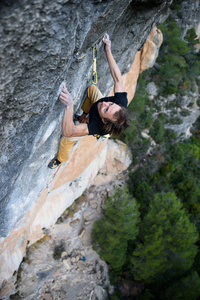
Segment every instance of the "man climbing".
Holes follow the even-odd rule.
[[[81,123],[77,125],[73,122],[73,102],[72,97],[64,84],[59,97],[60,100],[65,106],[62,124],[62,136],[59,147],[58,158],[53,160],[49,163],[48,167],[52,169],[60,165],[63,161],[67,161],[74,144],[79,137],[87,135],[103,135],[108,134],[116,136],[120,134],[129,126],[126,108],[128,103],[127,96],[123,85],[122,76],[113,56],[111,50],[111,42],[107,33],[103,39],[104,45],[104,49],[110,69],[110,71],[114,81],[114,96],[108,97],[104,97],[97,87],[93,85],[90,86],[87,91],[87,95],[81,108],[84,113],[78,118],[82,122],[89,113],[89,123]]]

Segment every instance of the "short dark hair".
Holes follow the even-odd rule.
[[[130,126],[129,121],[128,114],[126,108],[122,107],[121,106],[120,110],[116,111],[113,116],[114,120],[106,119],[104,119],[104,121],[103,130],[104,130],[106,134],[111,134],[109,135],[117,136],[121,134],[124,130]]]

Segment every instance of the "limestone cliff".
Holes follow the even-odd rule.
[[[112,82],[100,40],[106,31],[111,35],[113,54],[123,74],[130,69],[136,53],[143,45],[153,27],[169,4],[169,0],[127,1],[112,0],[108,1],[86,1],[82,2],[78,0],[70,1],[62,0],[56,1],[24,1],[4,1],[0,3],[1,37],[1,99],[1,154],[0,158],[1,170],[0,174],[1,190],[1,210],[0,214],[1,224],[1,236],[6,236],[19,220],[36,200],[40,192],[51,176],[50,171],[46,167],[50,159],[56,154],[60,135],[60,125],[63,107],[61,103],[57,101],[60,85],[64,80],[74,99],[76,109],[78,107],[85,88],[91,83],[92,61],[92,47],[97,43],[98,53],[97,65],[99,78],[98,87],[107,95],[112,86]]]
[[[158,55],[160,47],[162,44],[163,40],[163,36],[161,31],[155,26],[148,37],[141,51],[139,51],[136,53],[134,61],[131,67],[130,71],[123,76],[125,88],[128,94],[128,102],[130,103],[134,96],[136,90],[138,75],[149,68],[151,68],[154,64]]]
[[[200,11],[199,6],[200,4],[198,0],[183,0],[181,6],[180,4],[179,16],[178,20],[180,28],[182,33],[182,37],[184,37],[188,29],[189,29],[192,27],[194,27],[198,36],[200,36]]]
[[[74,200],[81,196],[85,189],[92,184],[103,184],[103,192],[105,195],[105,184],[107,183],[107,189],[111,180],[115,179],[117,173],[123,171],[130,165],[131,159],[131,155],[125,144],[119,141],[108,140],[108,142],[98,143],[89,137],[80,140],[79,148],[74,149],[73,157],[67,163],[63,163],[56,174],[49,183],[48,187],[43,189],[36,203],[27,212],[18,224],[4,240],[1,244],[1,250],[0,263],[1,267],[0,278],[1,285],[0,292],[0,298],[9,299],[9,295],[17,293],[15,281],[18,277],[16,271],[12,277],[13,272],[17,270],[24,256],[28,253],[31,245],[33,250],[35,243],[49,233],[51,237],[50,244],[54,235],[52,228],[56,228],[61,231],[60,234],[56,233],[56,244],[63,240],[73,246],[68,245],[67,250],[81,252],[81,248],[87,252],[87,265],[93,259],[97,260],[97,256],[91,248],[91,244],[90,233],[92,224],[90,224],[91,210],[88,211],[88,202],[85,198],[87,204],[78,211],[69,219],[60,226],[55,225],[56,222],[66,209],[72,206]],[[60,264],[53,259],[52,252],[54,248],[52,244],[51,249],[52,250],[43,248],[41,255],[42,255],[43,264],[34,259],[35,263],[40,270],[42,266],[43,273],[47,271],[52,263],[58,270]],[[87,275],[83,278],[78,270],[77,275],[82,277],[79,293],[82,291],[81,286],[85,280],[89,285]],[[101,200],[95,196],[89,199],[101,206]],[[35,282],[37,289],[40,285],[45,286],[46,278],[43,283],[38,277],[39,281]],[[27,296],[31,294],[29,285],[25,284]],[[79,215],[78,226],[75,231],[73,222],[77,223],[77,215]],[[90,149],[87,157],[84,155],[89,143]],[[93,276],[93,287],[98,283]],[[41,297],[35,295],[36,289],[34,293],[33,299],[38,299]],[[93,222],[96,216],[93,211],[92,216]],[[87,224],[83,225],[83,217],[85,218]],[[71,262],[68,270],[69,274],[71,270]],[[88,160],[81,164],[83,158]],[[79,164],[81,169],[76,169]],[[75,296],[69,299],[76,299]],[[88,168],[85,167],[89,163]],[[44,256],[46,256],[46,263],[44,257]],[[98,211],[99,215],[102,212]],[[106,267],[105,263],[101,262]],[[120,186],[122,182],[120,179]],[[86,235],[83,234],[87,231]]]
[[[56,154],[61,132],[62,104],[57,100],[61,84],[64,80],[74,99],[75,111],[79,108],[82,97],[86,87],[91,84],[92,64],[92,46],[97,45],[98,51],[97,66],[99,79],[98,86],[104,94],[109,94],[112,86],[112,81],[103,50],[101,40],[105,32],[109,32],[112,42],[112,48],[114,56],[123,74],[130,70],[136,53],[141,50],[153,27],[166,12],[171,0],[145,0],[123,1],[117,0],[81,1],[77,0],[41,1],[32,0],[14,1],[2,1],[0,5],[1,59],[1,133],[0,173],[1,191],[0,219],[1,247],[2,259],[9,262],[9,267],[4,265],[2,279],[8,279],[17,268],[24,254],[28,239],[30,244],[42,236],[41,228],[50,226],[94,178],[105,159],[104,147],[106,143],[98,143],[95,138],[90,137],[80,140],[75,149],[70,161],[62,165],[55,178],[53,172],[47,168],[48,161]],[[50,206],[55,215],[50,218],[47,213]],[[63,201],[62,195],[68,195]],[[139,63],[138,74],[140,70]]]

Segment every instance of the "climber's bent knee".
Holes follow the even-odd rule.
[[[103,95],[98,88],[94,85],[90,85],[88,88],[88,96],[91,100],[92,104],[99,100],[99,99],[103,98]]]
[[[78,139],[72,138],[62,137],[59,145],[58,160],[61,162],[67,161],[69,159],[70,155],[71,152],[74,145]]]
[[[87,90],[87,95],[85,99],[84,100],[83,104],[81,108],[83,111],[84,112],[88,114],[89,112],[89,108],[90,110],[91,105],[100,99],[104,97],[103,96],[99,89],[94,85],[90,85]]]

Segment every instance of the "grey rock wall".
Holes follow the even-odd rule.
[[[137,0],[133,1],[125,0],[95,0],[91,1],[69,0],[5,0],[0,2],[0,74],[1,78],[0,87],[0,184],[0,235],[5,237],[36,200],[41,190],[46,185],[53,172],[47,168],[48,161],[56,154],[61,132],[61,124],[63,105],[57,100],[61,83],[65,82],[74,99],[76,110],[79,105],[85,89],[91,83],[92,65],[92,47],[97,43],[98,51],[97,66],[99,78],[98,86],[104,94],[108,93],[112,85],[112,81],[104,54],[101,40],[105,32],[109,32],[112,42],[112,48],[114,56],[122,72],[127,72],[133,62],[136,51],[142,47],[147,37],[155,24],[167,10],[171,0]]]
[[[182,4],[181,13],[181,17],[180,14],[178,20],[181,31],[182,37],[184,37],[188,29],[189,29],[193,27],[195,28],[197,34],[200,34],[200,27],[199,29],[200,23],[200,1],[198,0],[184,0]]]

